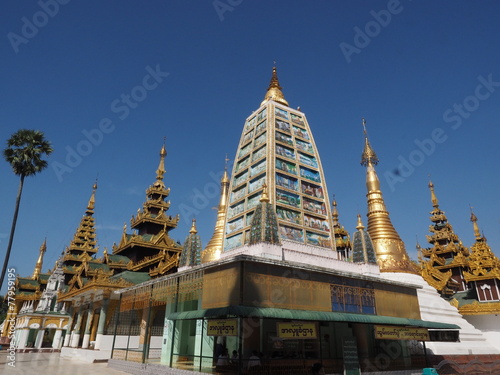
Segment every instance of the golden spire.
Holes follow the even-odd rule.
[[[268,190],[266,182],[265,184],[264,182],[263,187],[262,194],[260,200],[260,202],[265,202],[269,203],[270,201],[268,194]]]
[[[206,247],[202,252],[201,257],[201,262],[205,263],[219,259],[223,248],[224,228],[227,210],[227,204],[229,196],[229,185],[230,183],[227,172],[227,156],[226,158],[226,167],[221,182],[221,194],[218,209],[217,218],[213,235]]]
[[[282,88],[279,83],[275,65],[272,71],[272,77],[264,99],[261,104],[261,106],[268,100],[272,100],[288,107],[289,105],[285,99],[283,94],[281,90]]]
[[[189,232],[191,234],[196,234],[197,232],[196,223],[196,219],[193,218],[192,220],[192,224],[191,228]]]
[[[438,200],[435,193],[434,189],[434,185],[433,184],[430,180],[428,186],[431,192],[431,201],[433,205],[433,207],[437,209],[439,207]]]
[[[46,252],[47,247],[46,242],[46,238],[40,248],[39,252],[39,256],[35,266],[34,271],[32,277],[33,280],[36,280],[39,276],[42,270],[43,260],[44,253]]]
[[[415,267],[409,258],[406,251],[404,243],[395,229],[390,219],[380,188],[380,183],[374,167],[378,163],[378,159],[369,142],[366,129],[366,122],[364,118],[362,122],[364,130],[365,141],[365,145],[362,157],[361,164],[367,167],[366,178],[368,211],[367,215],[368,219],[368,232],[372,240],[378,264],[382,272],[398,272],[417,273]]]
[[[366,126],[366,122],[364,118],[362,118],[362,122],[365,141],[364,149],[362,154],[361,165],[366,166],[373,166],[377,165],[379,161],[377,156],[370,144],[369,141],[367,134]]]
[[[165,139],[164,137],[164,142],[160,152],[160,160],[158,168],[156,172],[156,181],[154,185],[156,187],[160,187],[165,188],[164,182],[163,181],[163,177],[166,171],[165,170],[165,166],[164,161],[167,154],[166,148],[165,145]]]
[[[333,196],[332,209],[332,210],[333,225],[337,225],[339,224],[338,217],[339,219],[339,214],[337,208],[337,203],[335,199],[335,196]]]
[[[472,207],[470,207],[471,213],[470,219],[473,224],[474,233],[476,241],[479,241],[483,239],[483,237],[480,232],[477,222],[478,220],[472,209]]]
[[[365,228],[362,221],[361,215],[358,212],[357,219],[357,224],[356,229],[360,230],[364,230]]]
[[[93,185],[93,190],[87,206],[87,211],[89,211],[93,212],[93,211],[95,207],[95,193],[97,189],[97,178],[95,182]]]

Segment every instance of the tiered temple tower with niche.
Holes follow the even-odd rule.
[[[429,227],[431,234],[426,236],[431,248],[419,249],[420,254],[421,262],[421,273],[423,278],[440,293],[445,296],[451,296],[456,292],[468,289],[463,273],[464,267],[467,267],[467,258],[469,255],[469,250],[464,246],[448,221],[444,211],[440,209],[438,200],[436,196],[433,183],[429,182],[429,186],[433,208],[430,219],[432,223]]]
[[[331,212],[324,174],[318,151],[305,114],[298,109],[292,109],[284,97],[278,79],[276,68],[273,68],[270,84],[260,107],[246,119],[236,155],[229,190],[229,199],[225,224],[223,251],[228,251],[249,243],[251,235],[250,231],[252,219],[262,194],[263,184],[267,184],[271,203],[276,212],[279,232],[281,239],[333,249]],[[212,256],[211,260],[218,259]]]
[[[126,226],[119,245],[113,245],[113,254],[127,257],[132,262],[127,266],[128,271],[147,272],[152,277],[175,271],[177,267],[182,246],[176,242],[169,236],[169,232],[177,226],[180,216],[170,216],[166,213],[170,206],[170,202],[166,200],[171,190],[165,187],[163,179],[165,172],[165,166],[164,161],[167,153],[164,145],[160,153],[160,162],[156,174],[156,182],[145,191],[147,197],[143,206],[131,220],[131,227],[134,232],[130,234],[126,234]]]

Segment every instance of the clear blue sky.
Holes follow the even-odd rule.
[[[167,136],[166,185],[171,188],[171,214],[182,214],[180,225],[170,235],[183,242],[195,215],[204,246],[210,239],[215,222],[218,184],[212,176],[222,172],[226,153],[233,160],[245,118],[259,106],[268,84],[274,59],[285,96],[292,107],[300,106],[307,116],[321,156],[330,193],[336,193],[341,221],[352,233],[358,212],[366,214],[365,170],[359,165],[363,144],[361,118],[365,116],[372,145],[381,160],[377,168],[385,198],[393,222],[414,259],[416,237],[424,245],[432,206],[427,185],[430,173],[441,207],[466,246],[474,241],[468,204],[473,205],[481,227],[494,251],[500,254],[499,199],[500,27],[498,2],[364,1],[147,1],[62,1],[45,0],[1,3],[0,8],[0,51],[1,55],[0,140],[2,144],[19,128],[39,128],[54,145],[48,170],[26,181],[10,265],[24,276],[31,275],[41,242],[47,237],[48,248],[43,269],[51,268],[72,237],[83,214],[97,174],[99,179],[95,214],[100,252],[120,240],[123,225],[143,205],[145,189],[154,181],[163,136]],[[19,180],[4,160],[0,164],[0,258],[3,262]],[[94,144],[89,148],[84,131],[94,135]],[[411,171],[400,165],[403,160],[414,163]],[[80,152],[80,159],[66,159],[73,152]],[[426,148],[424,154],[417,144],[420,140]],[[101,123],[102,139],[95,134]],[[433,137],[441,143],[423,141]]]

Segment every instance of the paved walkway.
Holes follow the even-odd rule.
[[[128,375],[124,372],[113,369],[107,367],[107,363],[99,363],[93,364],[80,361],[61,358],[59,353],[16,353],[15,368],[9,365],[10,360],[6,351],[0,351],[0,374],[5,375]]]

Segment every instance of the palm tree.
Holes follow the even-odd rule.
[[[20,182],[18,190],[9,241],[0,279],[0,289],[1,289],[9,260],[15,231],[20,202],[24,181],[25,177],[34,175],[40,172],[48,166],[47,161],[41,159],[45,155],[49,155],[53,150],[49,141],[45,139],[43,132],[36,130],[21,129],[12,135],[7,142],[7,147],[3,152],[5,159],[11,166],[14,173],[20,177]]]

